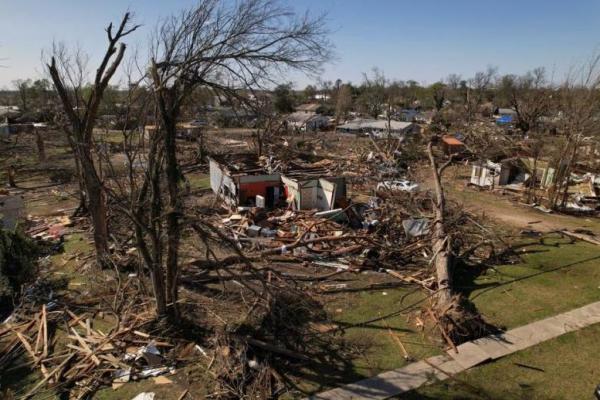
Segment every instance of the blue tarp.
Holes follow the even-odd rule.
[[[512,116],[508,115],[504,115],[500,117],[496,120],[497,125],[498,124],[508,124],[512,122],[513,120]]]
[[[456,132],[454,135],[455,138],[460,141],[464,142],[465,138],[465,136],[460,132]]]

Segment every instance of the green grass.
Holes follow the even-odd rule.
[[[591,244],[580,242],[571,243],[569,239],[562,239],[555,235],[544,239],[544,244],[532,244],[521,249],[525,254],[520,264],[501,266],[476,279],[473,286],[465,289],[472,290],[469,296],[488,321],[498,326],[515,327],[600,300],[600,247]]]
[[[424,299],[423,293],[413,288],[396,288],[392,289],[382,289],[365,292],[339,294],[323,299],[333,323],[344,329],[340,338],[351,349],[353,356],[331,354],[329,363],[325,365],[311,364],[302,369],[301,374],[304,378],[297,386],[306,393],[317,392],[346,382],[350,382],[375,375],[384,371],[401,367],[410,362],[404,359],[403,353],[399,345],[390,334],[390,330],[401,340],[411,358],[416,360],[440,353],[440,348],[432,343],[428,337],[410,322],[407,314],[397,312],[409,305]],[[365,323],[369,320],[394,313],[396,314],[380,321]]]
[[[332,309],[335,323],[342,326],[352,326],[344,331],[344,338],[362,349],[362,355],[354,360],[354,372],[362,376],[371,376],[386,370],[397,368],[406,364],[402,351],[389,332],[388,327],[400,338],[410,356],[415,359],[421,359],[439,352],[408,319],[409,315],[403,314],[387,318],[381,321],[355,326],[351,325],[359,323],[392,313],[424,298],[423,292],[411,289],[403,288],[400,289],[385,289],[360,293],[358,296],[349,296],[344,299],[338,299],[327,308]],[[339,308],[343,311],[336,313]]]
[[[81,290],[81,286],[88,284],[91,276],[81,273],[78,269],[82,263],[78,258],[89,254],[93,246],[87,238],[82,233],[74,233],[69,235],[65,235],[64,246],[64,252],[52,255],[51,258],[53,266],[53,271],[56,276],[67,278],[69,283],[69,289],[74,289]]]

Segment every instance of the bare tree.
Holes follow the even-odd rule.
[[[383,72],[377,68],[372,68],[372,76],[366,73],[363,73],[363,82],[360,88],[360,94],[357,100],[360,107],[363,113],[367,114],[373,118],[376,118],[385,111],[386,101],[386,95],[385,90],[388,82]]]
[[[517,126],[526,136],[530,130],[534,130],[538,128],[542,117],[547,115],[551,105],[552,97],[552,90],[547,85],[546,74],[544,68],[537,68],[522,76],[506,75],[499,80],[497,91],[517,114]]]
[[[274,110],[271,100],[268,96],[258,96],[251,102],[253,103],[252,108],[257,116],[255,135],[256,150],[259,157],[264,155],[265,147],[271,140],[273,136],[279,134],[283,127]]]
[[[563,135],[564,145],[561,149],[556,165],[556,176],[550,192],[550,204],[551,208],[565,207],[568,199],[568,191],[574,166],[578,159],[580,148],[585,137],[597,137],[600,131],[596,120],[600,114],[600,54],[595,54],[585,65],[578,69],[573,70],[556,92],[557,100],[557,108],[561,111],[557,121],[558,131]]]
[[[31,79],[22,80],[24,79],[19,79],[12,82],[14,87],[17,89],[21,105],[21,108],[23,112],[29,111],[30,99],[31,83]]]
[[[79,51],[70,57],[63,46],[54,46],[49,63],[47,67],[63,106],[64,112],[70,124],[70,130],[68,134],[73,145],[75,157],[81,169],[81,175],[94,231],[94,241],[97,259],[103,265],[108,252],[108,229],[106,199],[102,181],[98,173],[93,156],[93,132],[99,107],[105,90],[123,58],[126,47],[120,40],[137,29],[138,25],[130,26],[131,14],[125,13],[118,27],[114,31],[112,22],[106,29],[108,46],[101,62],[97,69],[89,94],[83,90],[86,80],[85,58]]]
[[[465,96],[465,103],[467,118],[467,122],[470,126],[476,112],[478,112],[481,105],[488,95],[497,73],[497,67],[488,66],[486,71],[477,72],[473,78],[469,79],[465,87],[466,91]]]
[[[336,102],[336,108],[335,112],[336,118],[336,125],[341,120],[346,118],[349,111],[351,110],[353,101],[351,88],[349,84],[342,84],[338,92]]]
[[[292,11],[271,0],[243,0],[232,5],[214,0],[204,0],[194,7],[164,21],[158,28],[153,40],[150,75],[156,103],[159,129],[157,135],[161,137],[161,148],[165,163],[168,197],[165,205],[167,244],[164,287],[160,278],[154,280],[159,314],[177,317],[178,284],[179,264],[178,254],[181,232],[181,219],[184,213],[179,187],[182,176],[177,160],[176,137],[176,124],[181,112],[181,106],[193,89],[200,86],[210,88],[216,93],[224,93],[241,99],[239,89],[246,88],[251,90],[273,84],[289,69],[312,73],[318,72],[321,64],[329,58],[331,53],[322,17],[312,18],[307,14],[299,17]],[[165,302],[168,306],[166,311],[162,308]]]
[[[442,108],[446,99],[446,87],[444,83],[440,82],[435,82],[437,83],[432,84],[430,88],[432,93],[432,96],[436,110],[439,112]]]

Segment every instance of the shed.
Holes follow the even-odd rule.
[[[465,150],[465,146],[463,142],[453,136],[446,135],[442,137],[442,148],[445,153],[449,155],[454,154],[460,154]]]
[[[502,167],[501,164],[495,163],[488,160],[484,162],[482,161],[476,162],[472,164],[472,169],[470,183],[475,186],[492,188],[497,187],[500,183],[500,176]]]

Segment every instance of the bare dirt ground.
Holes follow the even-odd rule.
[[[544,232],[548,232],[567,229],[571,230],[582,229],[592,231],[595,235],[600,236],[600,219],[596,217],[575,216],[552,213],[545,213],[534,208],[518,202],[508,195],[502,195],[488,191],[481,190],[467,186],[471,166],[457,165],[449,168],[444,175],[445,185],[449,198],[462,204],[470,211],[484,215],[504,225],[518,229],[529,229]],[[431,178],[429,172],[424,170],[422,176],[424,180],[423,186],[427,189],[431,188]]]

